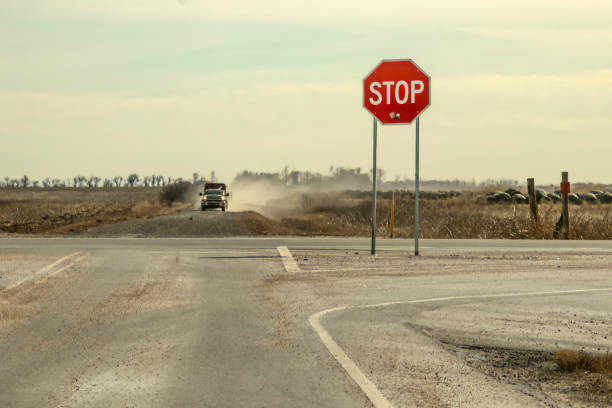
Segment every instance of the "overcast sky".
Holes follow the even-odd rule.
[[[451,1],[247,0],[220,1],[158,0],[85,1],[81,0],[1,0],[0,5],[0,176],[65,177],[81,174],[109,177],[131,173],[189,176],[195,171],[207,175],[212,171],[230,181],[239,170],[279,171],[283,166],[326,173],[331,166],[372,168],[371,116],[362,106],[362,79],[382,59],[411,58],[432,77],[432,104],[421,117],[421,177],[425,179],[524,179],[532,176],[540,183],[557,183],[563,170],[570,171],[570,180],[612,183],[612,11],[611,1],[526,0],[502,1],[478,0]],[[387,179],[414,175],[414,125],[379,127],[379,166],[387,170]]]

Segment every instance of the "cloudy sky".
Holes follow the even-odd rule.
[[[331,165],[371,169],[371,116],[362,108],[362,79],[383,58],[411,58],[432,77],[432,104],[421,118],[421,177],[427,179],[487,179],[536,177],[536,182],[557,183],[563,170],[570,171],[570,180],[612,183],[612,4],[609,0],[420,1],[270,0],[200,1],[196,0],[1,0],[0,5],[0,134],[1,145],[0,176],[66,177],[78,174],[108,177],[131,172],[183,176],[214,171],[224,179],[232,179],[239,170],[279,171],[283,166],[326,173]],[[414,126],[386,126],[379,129],[379,165],[387,171],[387,179],[414,175]]]

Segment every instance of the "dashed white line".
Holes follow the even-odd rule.
[[[287,246],[278,246],[277,249],[281,257],[286,272],[291,273],[297,273],[301,272],[301,271]]]
[[[314,314],[309,317],[308,321],[320,338],[322,342],[335,359],[336,359],[349,375],[362,390],[376,408],[393,408],[393,406],[378,389],[375,384],[370,381],[333,339],[320,323],[320,319],[325,315],[343,310],[373,308],[405,304],[413,304],[448,301],[452,300],[497,298],[527,296],[538,296],[589,293],[597,292],[612,291],[612,287],[600,288],[553,291],[527,292],[492,294],[453,296],[414,300],[389,302],[366,305],[352,306],[343,306],[325,310]]]
[[[87,258],[90,254],[85,254],[83,255],[78,257],[71,262],[52,272],[46,275],[37,281],[38,282],[42,280],[58,274],[66,270],[71,267]]]

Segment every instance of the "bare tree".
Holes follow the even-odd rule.
[[[87,184],[88,180],[85,176],[78,176],[78,187],[81,188],[85,186]]]
[[[42,180],[43,187],[45,188],[49,188],[51,184],[49,177],[46,177],[46,178]]]
[[[149,187],[150,183],[152,186],[151,178],[149,176],[145,176],[143,179],[143,183],[145,187]]]
[[[113,179],[114,184],[115,182],[116,187],[120,187],[122,183],[123,179],[123,177],[121,176],[115,176]]]
[[[292,185],[298,185],[300,181],[300,173],[301,172],[293,170],[289,175],[289,179]]]
[[[104,179],[103,183],[103,187],[106,188],[111,188],[113,185],[112,181],[108,179]]]
[[[102,179],[96,176],[92,176],[88,179],[86,180],[87,186],[90,188],[97,188],[101,180]]]
[[[164,187],[160,193],[160,201],[166,202],[170,208],[175,200],[183,200],[188,193],[190,189],[191,184],[188,182],[176,182],[173,184],[168,184],[168,186]]]
[[[379,168],[377,171],[377,177],[378,179],[377,184],[382,185],[383,182],[386,175],[386,171],[383,169]]]
[[[377,168],[377,183],[378,185],[382,185],[383,181],[386,174],[386,171],[380,168]],[[371,168],[369,172],[370,178],[371,181],[372,179],[373,172]]]
[[[10,178],[8,177],[4,177],[5,182],[5,186],[8,187],[10,186]]]
[[[32,183],[33,188],[38,188],[39,181],[38,180],[34,180]]]
[[[165,180],[164,176],[160,175],[158,176],[157,177],[157,186],[165,186],[166,183]]]
[[[285,165],[283,169],[281,171],[281,178],[283,182],[284,185],[288,185],[289,179],[289,174],[290,174],[288,165]]]
[[[23,188],[27,188],[28,187],[30,183],[29,181],[29,177],[26,175],[24,175],[21,179],[21,185]]]
[[[133,173],[128,176],[127,183],[130,187],[133,187],[139,182],[140,178],[137,174]]]
[[[193,174],[193,183],[194,185],[198,182],[199,178],[199,173],[195,172]]]

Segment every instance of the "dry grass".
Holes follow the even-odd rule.
[[[609,353],[597,355],[590,354],[582,351],[561,350],[553,355],[553,359],[561,371],[568,372],[588,372],[612,375],[612,354]]]
[[[62,233],[79,232],[93,225],[120,221],[135,218],[146,218],[182,209],[185,205],[178,205],[172,210],[158,201],[159,188],[106,188],[102,189],[0,189],[0,231],[24,233]]]
[[[539,222],[535,223],[530,214],[528,205],[505,203],[490,204],[478,197],[482,196],[480,192],[465,192],[459,196],[441,199],[421,199],[420,204],[420,233],[422,238],[537,239],[553,239],[555,226],[561,214],[561,205],[548,202],[539,205]],[[366,236],[370,234],[371,202],[369,198],[346,200],[341,197],[336,200],[329,200],[326,205],[319,205],[303,215],[283,218],[281,223],[299,235],[331,235]],[[570,239],[612,239],[612,204],[584,204],[570,207]],[[414,201],[410,193],[395,194],[395,237],[412,237],[414,233]],[[380,197],[377,203],[377,236],[388,236],[390,232],[389,225],[390,199]]]
[[[584,406],[608,407],[612,405],[612,354],[609,353],[596,355],[587,353],[582,351],[563,350],[553,354],[553,359],[560,371],[569,375],[569,380],[571,384],[568,389],[575,398],[585,403]]]
[[[158,201],[159,188],[105,189],[0,189],[0,232],[63,234],[83,231],[92,226],[139,218],[149,218],[190,208],[191,203],[181,203],[169,208]],[[483,200],[482,191],[465,191],[460,195],[449,195],[435,200],[436,195],[424,193],[420,205],[420,236],[424,238],[535,239],[554,239],[554,230],[561,213],[561,205],[548,202],[539,205],[539,223],[532,221],[528,205],[505,203],[490,204]],[[255,235],[344,236],[370,236],[371,202],[369,192],[354,192],[326,193],[304,195],[292,215],[279,219],[269,219],[253,212],[246,212],[236,225],[223,223],[224,235],[241,235],[246,226]],[[570,239],[612,239],[612,204],[586,204],[570,207]],[[414,237],[414,200],[410,191],[395,194],[395,237]],[[390,192],[381,193],[377,205],[377,236],[389,236]],[[492,186],[490,190],[501,189]]]

